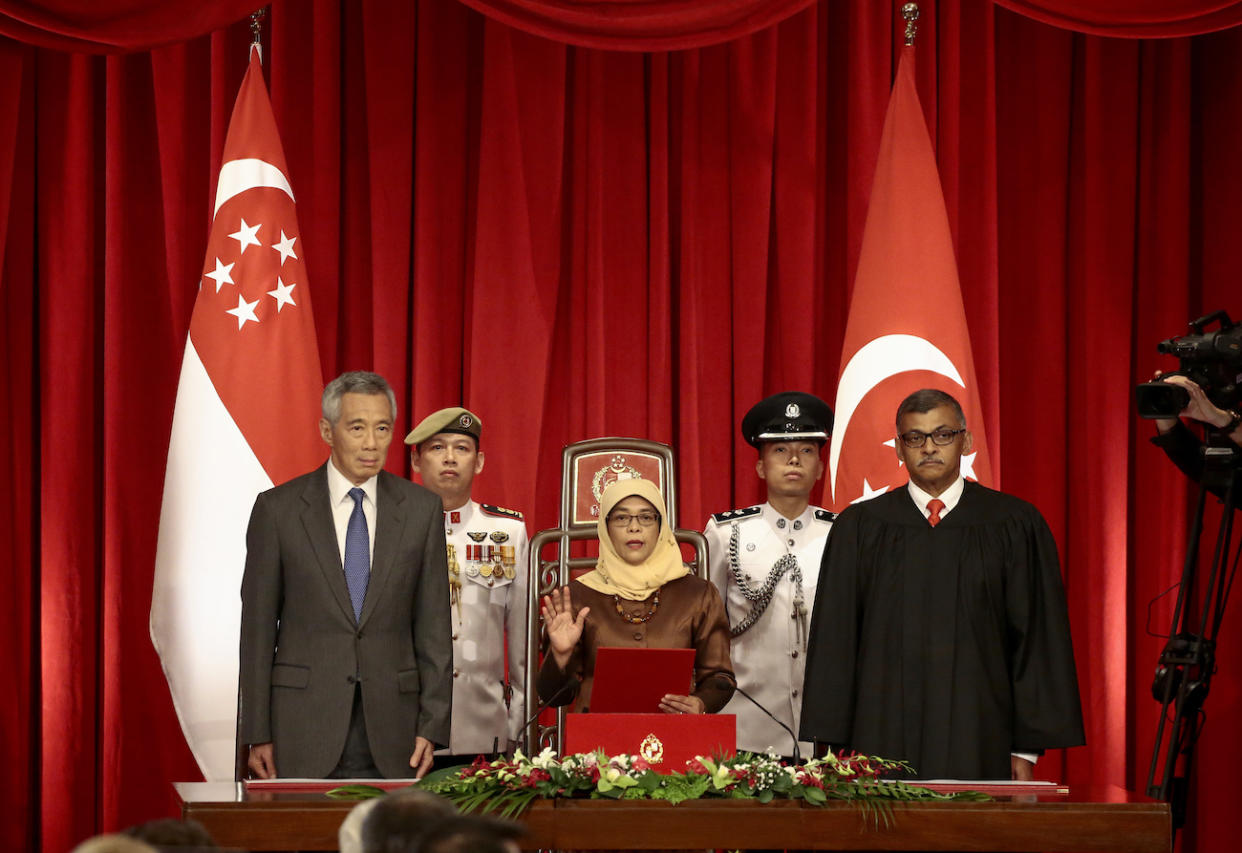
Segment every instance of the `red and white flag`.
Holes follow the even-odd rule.
[[[830,476],[828,502],[836,510],[903,485],[908,479],[895,454],[895,413],[903,397],[920,388],[937,386],[960,401],[974,438],[974,452],[962,457],[962,474],[988,485],[992,480],[972,355],[949,225],[935,158],[914,81],[913,48],[904,48],[884,124],[843,349],[829,457]]]
[[[241,580],[245,556],[245,531],[256,494],[321,464],[327,453],[316,427],[322,379],[293,193],[260,63],[253,52],[228,128],[204,268],[191,321],[176,400],[161,511],[150,628],[186,739],[206,779],[231,780],[234,774]]]

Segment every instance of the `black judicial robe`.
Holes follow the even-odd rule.
[[[918,778],[1009,779],[1011,751],[1030,752],[1085,743],[1066,606],[1054,538],[1039,512],[1025,501],[967,481],[960,501],[935,529],[928,524],[904,487],[846,509],[835,522],[823,556],[809,637],[800,737],[912,764]]]

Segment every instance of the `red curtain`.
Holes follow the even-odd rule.
[[[256,0],[197,0],[193,3],[174,0],[40,0],[33,2],[18,0],[0,0],[0,35],[19,41],[57,49],[98,53],[106,53],[150,48],[199,36],[247,16],[262,5]]]
[[[1233,0],[993,0],[996,4],[1037,20],[1079,32],[1105,36],[1142,38],[1173,37],[1207,33],[1233,27],[1242,22],[1242,4]]]
[[[717,0],[708,4],[697,0],[606,0],[602,2],[584,2],[580,0],[460,0],[467,5],[495,20],[539,36],[580,46],[608,49],[651,51],[695,48],[730,40],[772,25],[811,5],[816,0]]]
[[[690,49],[728,41],[776,24],[812,4],[815,0],[617,0],[459,0],[488,17],[531,34],[571,44],[604,49],[650,51]],[[193,4],[171,0],[0,0],[0,34],[21,42],[66,50],[101,53],[146,49],[195,37],[242,19],[255,9],[255,0],[199,0]],[[1231,0],[993,0],[1000,6],[1055,26],[1097,35],[1152,38],[1201,34],[1231,27],[1242,21],[1242,2]]]
[[[275,3],[267,30],[269,81],[298,202],[325,372],[372,366],[395,382],[406,427],[430,410],[462,402],[486,418],[489,465],[477,484],[482,498],[526,510],[533,531],[556,523],[561,446],[602,434],[642,435],[675,445],[685,525],[759,498],[751,451],[736,434],[741,413],[763,394],[798,386],[832,399],[851,283],[901,24],[888,4],[823,0],[773,25],[716,46],[673,52],[609,52],[545,40],[448,0]],[[999,484],[1042,508],[1062,548],[1090,745],[1040,762],[1041,777],[1142,787],[1156,720],[1147,686],[1161,641],[1147,633],[1148,602],[1177,578],[1184,548],[1187,484],[1146,440],[1152,429],[1132,415],[1131,385],[1161,366],[1154,342],[1184,330],[1186,319],[1223,306],[1242,315],[1231,229],[1242,194],[1241,30],[1183,39],[1121,41],[1074,34],[978,2],[923,3],[917,79],[939,158]],[[7,542],[0,676],[19,699],[0,704],[0,795],[16,816],[0,823],[0,846],[61,851],[88,835],[173,811],[170,781],[195,778],[147,632],[160,492],[180,360],[205,244],[225,124],[246,63],[246,22],[210,36],[142,53],[102,58],[0,42],[0,397],[9,407],[0,424],[0,541]],[[1215,682],[1193,785],[1186,850],[1211,850],[1231,837],[1229,781],[1241,755],[1239,678],[1226,667]],[[1220,643],[1225,667],[1242,652],[1236,617],[1227,617]],[[1156,605],[1151,630],[1167,629],[1170,599]]]

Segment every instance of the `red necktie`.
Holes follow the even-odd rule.
[[[941,519],[940,512],[945,506],[944,502],[938,499],[934,499],[928,502],[927,507],[929,514],[928,520],[930,525],[934,527],[938,525]]]

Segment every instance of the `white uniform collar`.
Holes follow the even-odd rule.
[[[945,504],[940,513],[941,517],[951,511],[959,502],[964,490],[965,479],[959,474],[957,480],[937,498]],[[913,483],[912,479],[908,484],[908,493],[924,517],[930,516],[927,505],[934,498]]]
[[[355,484],[351,482],[338,470],[330,458],[327,463],[327,482],[331,504],[335,506],[343,502],[347,499],[352,500],[348,496],[351,489],[355,488]],[[357,487],[362,488],[365,494],[373,506],[377,506],[377,474]]]
[[[817,508],[809,504],[804,512],[794,519],[789,519],[773,507],[768,501],[761,505],[762,515],[773,528],[782,533],[792,529],[803,530],[809,528]],[[783,520],[784,526],[780,525]]]
[[[478,512],[478,503],[469,499],[466,503],[456,509],[444,511],[444,517],[446,528],[451,524],[460,527],[464,527],[472,523],[474,518]],[[451,521],[451,513],[457,513],[459,521],[455,522]]]

